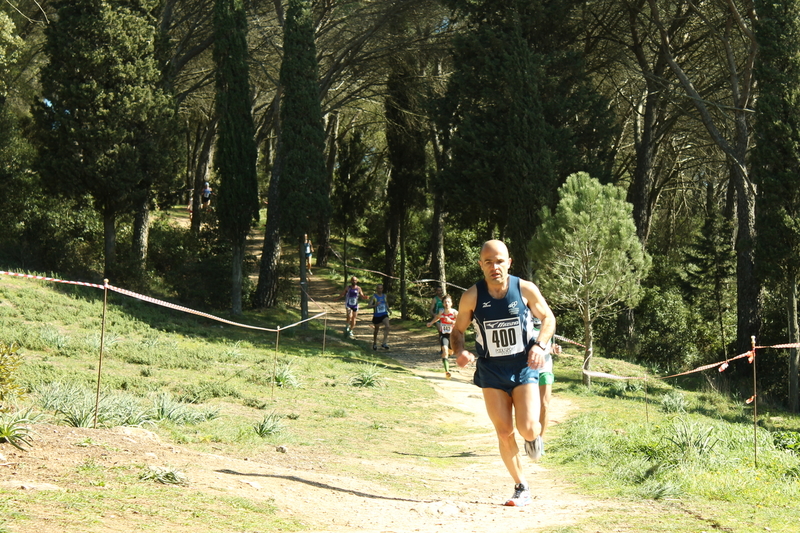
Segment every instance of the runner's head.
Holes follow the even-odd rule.
[[[357,285],[358,281],[358,279],[354,276],[352,276],[350,280],[352,286],[354,287]]]
[[[491,240],[484,243],[481,249],[479,264],[484,274],[485,279],[487,283],[504,285],[508,279],[508,271],[512,261],[509,255],[507,247],[502,241],[496,240]]]
[[[442,299],[443,303],[445,309],[449,309],[452,308],[452,299],[450,295],[444,295]]]
[[[380,295],[382,294],[383,290],[383,285],[381,284],[377,284],[375,288],[377,294]]]

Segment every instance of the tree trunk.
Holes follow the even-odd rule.
[[[396,272],[395,266],[398,254],[400,235],[400,230],[401,218],[399,217],[391,217],[387,222],[387,228],[386,233],[387,237],[385,262],[383,282],[384,288],[384,292],[388,293],[393,291],[394,280],[394,276]]]
[[[349,278],[348,269],[348,233],[345,229],[344,235],[343,252],[343,263],[344,281],[345,287],[348,283],[348,276]]]
[[[789,365],[789,392],[788,394],[790,411],[794,413],[800,412],[800,388],[798,384],[800,367],[800,350],[793,348],[790,350]],[[792,272],[788,277],[789,290],[787,295],[789,327],[789,342],[794,343],[798,342],[798,323],[797,290],[797,272]]]
[[[593,354],[593,326],[586,316],[584,319],[584,327],[585,331],[583,344],[585,345],[584,361],[583,369],[590,370],[591,361]],[[587,387],[591,387],[591,377],[586,374],[582,374],[582,383]]]
[[[270,308],[277,304],[279,275],[278,269],[281,256],[280,225],[280,210],[279,185],[281,170],[281,164],[280,159],[276,159],[268,191],[268,212],[259,271],[259,276],[256,291],[254,297],[254,306],[258,308]]]
[[[243,264],[246,239],[243,239],[235,241],[232,245],[232,256],[231,301],[231,310],[232,314],[237,316],[242,314],[242,296],[243,274]]]
[[[751,348],[751,336],[759,337],[761,328],[762,290],[761,284],[755,274],[755,245],[756,239],[755,216],[755,194],[754,185],[743,171],[739,170],[738,165],[735,172],[737,183],[737,211],[738,227],[736,244],[737,264],[737,344],[738,352],[743,353]]]
[[[133,258],[141,274],[146,267],[149,240],[150,218],[150,205],[149,192],[145,192],[144,197],[138,207],[135,214],[133,232],[133,245],[132,250],[133,254]]]
[[[300,273],[300,292],[301,314],[301,319],[305,320],[309,317],[308,304],[309,297],[308,294],[308,285],[305,252],[305,240],[300,237],[299,242],[298,250]],[[305,321],[301,326],[302,329],[307,329],[309,324]]]
[[[104,278],[111,280],[116,273],[116,234],[115,221],[116,213],[111,207],[105,207],[103,211],[104,233]]]
[[[437,193],[434,198],[434,208],[429,249],[430,265],[430,270],[438,279],[443,291],[447,294],[446,283],[446,268],[444,246],[444,224],[445,215],[443,194]]]
[[[326,164],[327,185],[328,189],[327,194],[330,199],[333,187],[333,180],[339,145],[339,113],[335,112],[328,115],[328,122],[326,130],[328,142]],[[330,216],[321,222],[318,238],[318,243],[316,247],[316,267],[327,267],[330,253],[331,219]]]
[[[400,287],[401,309],[401,318],[404,320],[408,319],[407,285],[406,272],[406,229],[407,224],[406,217],[401,218],[400,231]]]
[[[270,152],[275,154],[267,197],[267,218],[259,269],[259,275],[253,303],[256,308],[270,308],[277,305],[279,280],[279,266],[281,255],[281,245],[280,234],[281,216],[279,190],[282,169],[281,146],[281,124],[279,119],[281,99],[277,96],[272,103],[273,114],[275,118],[274,124],[276,134],[275,149]]]
[[[216,118],[209,123],[207,128],[201,133],[203,140],[194,170],[194,185],[191,198],[191,221],[190,228],[193,233],[199,233],[201,222],[201,192],[204,188],[204,183],[208,180],[210,165],[212,158],[213,145],[216,129]]]

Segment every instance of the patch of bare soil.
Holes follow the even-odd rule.
[[[191,490],[216,495],[237,496],[257,501],[274,501],[282,517],[298,519],[315,532],[361,531],[366,532],[523,532],[565,526],[588,517],[594,508],[610,503],[589,500],[572,491],[568,482],[550,473],[545,464],[535,464],[524,458],[535,498],[531,505],[520,509],[501,505],[513,492],[513,484],[500,459],[493,430],[485,412],[480,390],[471,383],[471,369],[455,372],[450,380],[444,379],[434,332],[419,336],[396,328],[391,334],[389,355],[430,383],[440,395],[441,402],[462,411],[464,423],[486,429],[463,444],[465,453],[457,466],[445,472],[440,468],[420,466],[420,461],[399,452],[378,461],[364,461],[349,457],[327,456],[324,449],[292,449],[246,458],[238,458],[202,453],[160,440],[153,432],[132,428],[101,430],[36,425],[33,449],[23,453],[7,445],[0,445],[0,486],[18,490],[49,490],[68,491],[81,487],[75,477],[76,467],[89,461],[109,468],[122,465],[170,465],[188,474]],[[161,525],[152,517],[121,504],[118,512],[97,518],[102,526],[79,528],[83,531],[195,531],[189,526]],[[424,481],[424,494],[397,493],[391,486],[349,477],[328,466],[350,462],[359,469],[371,469],[389,476],[394,472],[413,472]],[[344,312],[336,290],[326,281],[312,278],[309,291],[315,301],[329,312],[328,326],[340,334],[344,326]],[[46,509],[32,510],[23,530],[39,533],[75,531],[75,527],[50,518]],[[554,397],[552,419],[554,424],[566,419],[572,407],[568,401]],[[357,327],[357,341],[371,342],[372,330],[365,312]]]

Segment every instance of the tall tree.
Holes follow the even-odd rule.
[[[757,205],[759,246],[757,255],[762,276],[778,279],[784,295],[788,322],[789,342],[798,342],[798,305],[797,298],[800,246],[800,12],[800,4],[797,0],[767,1],[756,1],[759,18],[755,27],[760,53],[755,72],[760,91],[756,112],[755,130],[756,144],[753,150],[752,169],[753,179],[759,186]],[[798,386],[798,373],[800,369],[800,352],[795,348],[790,352],[788,388],[789,407],[794,412],[800,411],[800,390]]]
[[[364,141],[363,128],[354,128],[340,144],[339,153],[332,196],[332,220],[343,238],[344,284],[349,279],[348,266],[348,240],[353,233],[358,222],[365,212],[369,199],[370,173],[371,169],[369,148]]]
[[[752,106],[755,101],[755,79],[753,74],[758,48],[753,29],[753,23],[757,17],[752,3],[746,2],[742,10],[735,2],[695,4],[685,13],[674,11],[654,0],[647,0],[651,17],[657,29],[666,59],[712,141],[725,153],[729,167],[731,183],[735,191],[737,227],[736,238],[737,266],[737,350],[744,351],[750,348],[750,336],[759,334],[762,320],[763,292],[756,276],[755,265],[756,231],[756,188],[750,175],[747,158],[752,134]],[[676,54],[668,28],[676,16],[691,16],[695,25],[708,29],[708,38],[720,52],[712,55],[721,58],[716,66],[695,70]],[[708,101],[703,95],[705,86],[718,84],[720,79],[726,79],[729,105],[721,106]]]
[[[735,256],[730,237],[730,220],[724,216],[715,196],[714,186],[709,182],[707,189],[706,216],[696,243],[689,250],[685,257],[685,277],[690,301],[696,309],[702,324],[712,324],[716,335],[716,342],[710,343],[696,342],[702,346],[711,344],[714,348],[706,355],[717,360],[726,358],[729,338],[728,325],[729,303],[732,299],[732,288],[735,284]],[[697,332],[700,336],[706,328],[701,326]]]
[[[174,110],[170,97],[160,87],[161,74],[155,55],[156,31],[152,15],[157,0],[71,0],[55,2],[57,14],[47,28],[45,50],[50,62],[41,75],[43,95],[34,111],[41,136],[41,173],[54,190],[73,196],[91,195],[104,223],[105,276],[109,277],[116,273],[116,219],[120,213],[132,211],[135,198],[158,170],[152,167],[166,125],[171,124]]]
[[[611,128],[607,120],[608,106],[589,85],[580,56],[572,50],[575,27],[571,23],[571,15],[577,5],[575,1],[507,0],[478,1],[450,0],[458,14],[457,21],[466,28],[454,41],[454,70],[442,108],[449,121],[445,128],[453,132],[449,140],[452,161],[443,176],[449,185],[452,200],[462,206],[462,224],[472,224],[477,219],[496,226],[499,235],[506,239],[521,276],[530,277],[530,258],[527,246],[536,225],[536,216],[542,206],[554,204],[557,186],[572,171],[589,170],[607,180]]]
[[[392,292],[392,276],[395,271],[395,262],[399,251],[401,261],[399,274],[400,282],[401,312],[403,318],[407,318],[406,238],[409,210],[420,203],[425,182],[427,132],[421,120],[422,106],[418,99],[419,65],[414,58],[406,56],[396,60],[387,82],[387,96],[385,105],[387,150],[391,170],[387,191],[387,236],[385,276],[383,282],[385,292]]]
[[[231,290],[232,312],[240,315],[242,311],[242,301],[243,263],[246,239],[253,221],[258,219],[258,187],[256,177],[256,159],[257,155],[251,111],[247,40],[247,23],[242,0],[216,0],[214,22],[215,26],[214,59],[217,66],[216,83],[216,108],[219,119],[215,166],[220,182],[216,204],[221,230],[230,242],[232,250],[232,286]]]
[[[330,209],[328,195],[325,151],[325,131],[323,125],[319,94],[317,54],[315,42],[313,14],[309,0],[290,0],[286,14],[284,38],[284,55],[281,67],[280,80],[283,91],[280,114],[281,140],[278,149],[282,167],[279,186],[281,209],[281,226],[287,235],[296,243],[299,257],[303,258],[304,235],[317,228],[320,220],[328,216]],[[303,287],[301,291],[301,305],[307,316],[307,295]],[[300,260],[301,283],[306,283],[306,268],[305,261]]]
[[[598,318],[619,313],[621,303],[629,307],[635,306],[641,295],[640,282],[650,268],[650,260],[637,236],[631,206],[625,199],[624,190],[612,185],[603,185],[584,172],[570,175],[559,190],[560,199],[553,213],[547,207],[542,210],[542,223],[531,242],[531,252],[537,266],[537,282],[548,299],[554,306],[578,310],[584,325],[584,368],[589,369],[594,343],[593,324]],[[589,385],[591,381],[589,376],[584,374],[584,384]]]

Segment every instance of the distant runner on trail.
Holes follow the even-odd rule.
[[[342,292],[340,296],[345,298],[346,313],[347,313],[346,319],[347,323],[345,329],[345,334],[354,339],[354,333],[359,307],[359,299],[368,299],[361,289],[358,285],[358,279],[352,275],[350,285]]]
[[[387,342],[389,331],[389,309],[386,296],[383,292],[383,285],[379,283],[376,287],[375,292],[370,299],[368,306],[374,309],[372,321],[374,327],[373,338],[373,350],[377,350],[377,339],[379,330],[383,325],[383,340],[381,347],[388,350],[389,348]]]
[[[432,321],[441,311],[444,307],[443,298],[443,290],[441,286],[438,286],[435,291],[435,294],[433,298],[429,307],[429,313]],[[439,327],[437,324],[437,330]]]
[[[431,327],[434,323],[438,323],[439,339],[442,360],[445,371],[445,377],[450,380],[451,376],[449,365],[449,361],[448,356],[453,352],[450,348],[450,335],[458,313],[458,311],[452,308],[452,298],[448,295],[443,296],[443,308],[434,317],[431,321],[427,323],[427,327]]]
[[[497,240],[489,240],[481,247],[479,264],[485,277],[465,292],[460,301],[459,312],[451,336],[452,346],[460,368],[476,360],[474,381],[482,390],[487,411],[498,437],[500,455],[515,484],[513,496],[505,502],[505,506],[525,506],[531,502],[530,487],[525,478],[514,431],[514,426],[525,441],[525,452],[532,460],[539,460],[542,451],[539,389],[539,369],[544,365],[556,324],[556,319],[537,286],[508,273],[512,260],[504,243]],[[476,341],[475,346],[477,357],[464,348],[464,335],[471,322],[474,326]],[[534,316],[542,321],[541,330],[537,333],[532,325]]]

